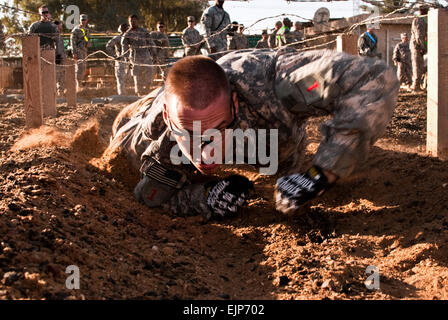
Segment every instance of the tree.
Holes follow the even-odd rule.
[[[77,5],[81,12],[89,16],[89,24],[92,30],[100,32],[109,31],[116,31],[119,24],[126,22],[129,15],[136,14],[143,18],[141,24],[152,30],[158,20],[164,20],[168,32],[179,31],[186,27],[186,16],[193,15],[199,18],[208,3],[208,0],[136,0],[132,1],[112,0],[44,0],[48,7],[54,19],[63,19],[65,8],[69,5]],[[38,12],[38,7],[42,4],[42,0],[14,0],[14,6],[26,11],[22,23],[25,28],[28,28],[32,22],[39,20],[39,15],[28,12]]]

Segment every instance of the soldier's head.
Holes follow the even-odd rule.
[[[195,18],[194,16],[190,16],[188,17],[187,18],[187,22],[189,26],[189,27],[193,28],[196,25]]]
[[[216,129],[212,139],[215,143],[222,142],[221,156],[225,157],[225,129],[232,128],[238,113],[238,102],[235,94],[231,94],[229,82],[224,70],[213,60],[204,56],[190,56],[182,59],[175,63],[169,72],[165,84],[165,103],[163,113],[164,120],[182,152],[202,174],[211,174],[219,168],[217,164],[207,164],[210,157],[220,157],[210,150],[210,142],[204,142],[202,135],[210,133],[210,129]],[[195,159],[193,150],[201,149],[201,159]],[[200,132],[193,131],[200,122]]]
[[[86,26],[88,22],[88,16],[85,14],[81,14],[80,17],[80,21],[82,26],[85,27],[86,27]]]
[[[408,40],[408,38],[407,33],[401,33],[401,35],[400,35],[402,43],[406,43]]]
[[[428,5],[424,3],[418,5],[419,14],[422,15],[427,15],[429,10],[429,5]]]
[[[367,32],[371,33],[369,34],[373,34],[375,33],[375,29],[373,25],[369,24],[371,25],[367,25]]]
[[[262,32],[262,36],[263,40],[267,40],[269,35],[268,34],[267,30],[263,30]]]
[[[223,0],[215,0],[215,5],[221,8],[222,8],[225,1]]]
[[[238,30],[240,34],[243,34],[244,29],[245,29],[243,24],[241,24],[238,26]]]
[[[132,16],[131,14],[128,18],[129,25],[130,25],[132,29],[134,29],[138,28],[138,16],[134,14]]]
[[[300,21],[296,21],[294,24],[295,31],[301,30],[302,26],[301,22]]]
[[[164,33],[166,31],[164,22],[162,21],[158,21],[157,24],[157,29],[159,32],[163,32]]]
[[[126,32],[129,28],[129,25],[126,23],[124,23],[120,25],[118,29],[118,32],[122,34]]]
[[[39,14],[41,15],[41,21],[42,21],[46,22],[49,21],[51,16],[49,12],[48,8],[46,4],[44,4],[40,6],[38,10],[39,10]]]
[[[281,21],[277,21],[275,24],[275,30],[279,30],[282,26],[282,22]]]
[[[286,17],[287,18],[284,18],[282,22],[284,26],[289,28],[292,27],[292,23],[290,19]]]

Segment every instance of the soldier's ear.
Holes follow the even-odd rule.
[[[167,107],[165,103],[163,106],[163,119],[165,123],[167,126],[168,127],[169,127],[169,123],[168,118]]]

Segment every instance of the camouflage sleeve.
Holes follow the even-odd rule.
[[[116,54],[115,49],[116,43],[119,38],[115,37],[113,38],[107,42],[105,49],[106,49],[106,52],[115,58],[116,58]]]
[[[426,29],[425,22],[423,18],[416,19],[415,30],[417,46],[417,47],[421,52],[425,53],[427,52],[426,43]]]
[[[70,37],[70,41],[72,49],[73,55],[79,55],[78,41],[78,33],[76,29],[74,30],[73,30]]]
[[[130,55],[129,51],[130,47],[128,35],[126,32],[121,39],[122,53],[124,55],[127,57],[131,56]]]
[[[334,116],[320,127],[323,138],[313,161],[315,165],[332,172],[340,177],[347,177],[360,162],[364,160],[370,147],[382,134],[391,118],[396,104],[398,94],[399,84],[393,68],[387,66],[382,60],[359,57],[327,50],[311,51],[301,54],[289,54],[279,58],[277,65],[276,94],[282,105],[300,117],[326,113]]]
[[[205,31],[205,35],[207,38],[211,36],[211,32],[212,24],[213,20],[211,15],[210,14],[209,10],[205,10],[201,18],[201,23],[203,24]]]
[[[365,37],[362,35],[361,35],[358,40],[358,49],[361,54],[368,55],[370,51],[370,49],[368,45],[367,44]]]
[[[399,62],[400,62],[400,55],[399,44],[397,44],[394,49],[392,59],[393,60],[395,64]]]

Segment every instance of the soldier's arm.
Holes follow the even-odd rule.
[[[417,44],[419,49],[422,53],[426,53],[427,52],[426,43],[425,24],[423,18],[420,18],[418,22],[415,27],[416,31],[416,36]]]
[[[76,59],[78,55],[78,47],[77,42],[78,44],[78,38],[77,31],[75,30],[73,30],[70,36],[70,41],[74,58]]]
[[[324,112],[333,115],[332,119],[324,123],[321,127],[323,138],[313,161],[314,165],[330,172],[339,177],[344,177],[350,174],[360,162],[364,160],[370,147],[382,134],[391,118],[397,101],[399,83],[393,70],[380,60],[357,57],[327,51],[321,57],[312,52],[304,56],[296,55],[289,56],[279,60],[277,67],[276,94],[286,108],[299,115],[310,115]],[[307,56],[313,59],[305,64],[303,58]]]
[[[122,53],[125,57],[129,57],[129,40],[128,35],[126,32],[121,39]]]
[[[394,49],[392,59],[396,65],[399,61],[400,63],[400,58],[399,45],[397,45]]]
[[[112,57],[116,58],[115,46],[118,38],[115,37],[108,41],[105,48],[106,48],[106,52],[112,56]]]

